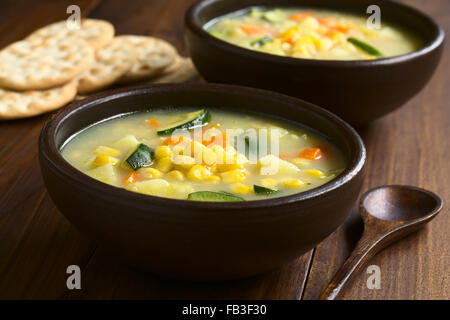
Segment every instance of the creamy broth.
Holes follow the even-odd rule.
[[[230,14],[211,21],[205,27],[211,34],[223,40],[248,49],[276,55],[312,59],[335,60],[356,60],[371,59],[401,55],[417,50],[424,45],[415,37],[409,33],[381,20],[381,29],[367,28],[367,17],[322,10],[268,9],[252,8],[243,13],[241,12]]]
[[[262,117],[257,115],[236,113],[214,109],[188,112],[184,110],[166,109],[154,111],[134,113],[98,123],[80,132],[67,142],[61,151],[64,158],[77,169],[98,180],[131,191],[169,198],[208,201],[233,201],[256,200],[289,195],[306,191],[324,184],[337,176],[347,166],[340,151],[322,136],[304,128]],[[168,134],[171,129],[184,121],[194,123],[195,129],[185,130],[177,130]],[[208,117],[202,117],[207,113]]]

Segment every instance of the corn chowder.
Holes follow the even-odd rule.
[[[133,113],[101,122],[86,129],[77,134],[64,145],[61,151],[64,158],[77,169],[102,182],[131,191],[161,197],[202,201],[238,201],[255,200],[283,196],[306,191],[324,184],[337,176],[346,167],[343,155],[331,144],[321,136],[304,129],[258,116],[237,114],[213,109],[209,111],[205,109],[190,112],[168,109],[156,111]]]
[[[285,9],[263,9],[253,8],[243,12],[233,13],[211,21],[205,27],[210,34],[227,42],[249,49],[276,55],[300,58],[331,60],[359,60],[402,55],[419,49],[422,45],[420,41],[407,32],[382,22],[380,29],[368,28],[366,22],[366,17],[329,11],[320,11]]]

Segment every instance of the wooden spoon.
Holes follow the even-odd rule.
[[[361,238],[347,260],[336,274],[328,286],[318,299],[325,300],[334,300],[345,286],[350,278],[364,266],[374,255],[387,246],[424,226],[438,214],[442,207],[442,200],[438,195],[426,190],[410,186],[391,185],[378,187],[370,190],[364,194],[360,201],[360,213],[364,222],[364,231]]]

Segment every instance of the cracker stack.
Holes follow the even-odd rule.
[[[72,30],[67,27],[65,21],[54,23],[37,30],[23,40],[11,44],[0,51],[0,119],[14,119],[35,116],[62,107],[76,97],[77,93],[84,95],[103,89],[115,83],[127,83],[133,81],[149,79],[156,83],[178,82],[185,81],[195,75],[195,70],[190,59],[180,57],[175,48],[165,40],[145,36],[125,35],[114,37],[114,26],[107,21],[92,19],[82,19],[80,29]]]

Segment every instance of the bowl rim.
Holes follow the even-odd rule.
[[[200,0],[189,8],[185,15],[185,24],[187,28],[205,40],[210,42],[221,49],[234,54],[247,56],[253,59],[276,63],[298,66],[306,64],[318,67],[325,67],[348,68],[357,66],[360,67],[371,67],[401,63],[421,57],[435,50],[443,44],[445,37],[445,33],[442,27],[430,16],[411,6],[389,0],[377,0],[378,3],[385,3],[402,8],[403,10],[407,10],[420,17],[425,21],[433,28],[436,35],[434,39],[418,50],[398,56],[380,58],[372,60],[330,60],[310,59],[290,57],[279,56],[252,50],[237,46],[215,37],[206,32],[199,20],[199,15],[204,8],[222,0]]]
[[[308,102],[285,95],[260,89],[232,85],[216,84],[184,84],[170,84],[148,85],[112,90],[92,95],[87,98],[73,102],[53,115],[43,126],[39,139],[39,154],[41,162],[43,161],[60,175],[66,178],[67,183],[74,182],[82,186],[87,190],[94,191],[96,198],[111,199],[116,202],[125,204],[130,208],[139,203],[189,210],[202,217],[202,209],[217,209],[240,210],[273,207],[308,200],[316,200],[321,196],[337,189],[348,183],[364,170],[366,159],[366,151],[363,141],[356,131],[342,119],[328,111]],[[323,185],[304,192],[282,197],[242,202],[205,202],[175,199],[148,195],[129,191],[123,188],[117,187],[98,181],[72,166],[69,162],[64,159],[56,143],[56,135],[64,122],[70,120],[71,116],[83,110],[101,105],[106,102],[134,95],[179,91],[191,91],[232,93],[239,96],[243,95],[264,97],[270,99],[280,100],[287,104],[296,104],[320,116],[344,133],[356,150],[356,156],[342,173],[335,178]],[[248,211],[247,216],[252,216]]]

